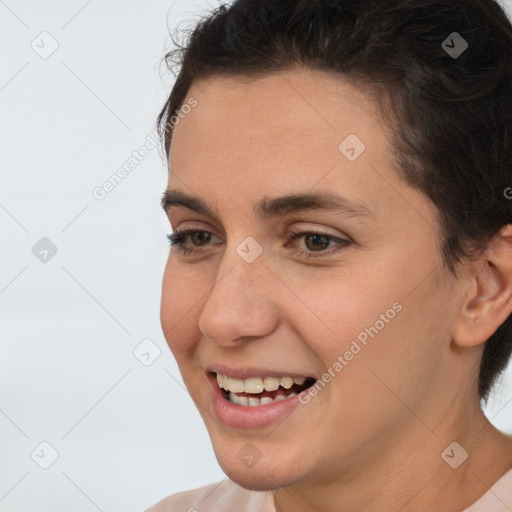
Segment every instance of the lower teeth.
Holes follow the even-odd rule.
[[[273,398],[266,396],[261,398],[257,397],[238,396],[237,394],[230,391],[227,397],[229,401],[235,404],[243,406],[254,407],[269,404],[274,402],[286,400],[296,396],[297,393],[293,391],[287,395],[279,394],[273,399]]]

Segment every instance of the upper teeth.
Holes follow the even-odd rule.
[[[260,393],[264,390],[269,391],[275,391],[281,386],[286,389],[290,389],[294,383],[300,385],[301,385],[306,381],[305,377],[298,377],[294,378],[288,377],[273,377],[240,379],[217,373],[217,381],[220,388],[236,393],[243,393],[241,392],[256,394]]]

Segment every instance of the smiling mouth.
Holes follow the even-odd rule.
[[[224,398],[234,404],[249,407],[255,407],[270,404],[279,401],[287,400],[292,398],[302,391],[306,390],[316,382],[315,378],[307,377],[261,377],[242,379],[232,377],[218,373],[215,373],[217,382]]]

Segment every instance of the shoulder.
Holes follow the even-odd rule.
[[[462,512],[507,512],[512,510],[512,469],[511,469],[506,473],[493,485],[489,489],[480,499],[471,506]]]
[[[184,491],[168,496],[143,512],[240,512],[241,509],[245,512],[275,512],[272,496],[272,492],[262,492],[246,490],[228,479],[205,486],[196,489]]]

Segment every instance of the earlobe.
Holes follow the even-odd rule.
[[[465,301],[461,310],[459,320],[454,330],[453,341],[458,345],[464,347],[475,346],[485,342],[512,313],[512,225],[510,224],[501,229],[499,233],[490,241],[488,247],[478,260],[471,264],[474,271]]]

